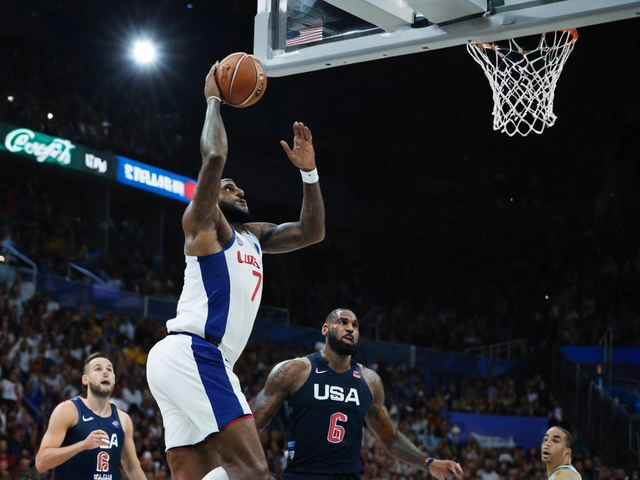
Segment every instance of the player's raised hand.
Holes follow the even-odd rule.
[[[311,130],[301,122],[295,122],[293,125],[294,136],[293,143],[293,148],[290,148],[288,144],[283,140],[280,142],[288,157],[295,166],[305,171],[310,171],[316,168],[315,157],[315,152],[313,147]]]
[[[204,90],[205,100],[213,96],[220,98],[220,91],[215,78],[215,72],[220,62],[216,62],[212,67],[210,71],[207,75],[205,79],[205,86]]]
[[[458,479],[462,479],[463,473],[460,464],[450,460],[434,460],[429,467],[429,471],[430,475],[441,480],[443,480],[449,476],[453,474]]]
[[[103,446],[108,446],[110,441],[107,433],[103,430],[94,430],[88,435],[84,441],[86,451],[87,450],[91,450]]]

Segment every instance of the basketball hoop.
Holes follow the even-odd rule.
[[[565,63],[573,49],[578,36],[577,30],[569,29],[547,33],[543,33],[537,48],[527,51],[518,45],[514,39],[507,40],[505,46],[494,43],[467,43],[467,51],[482,68],[491,85],[494,103],[493,114],[493,129],[512,136],[517,133],[525,137],[532,131],[539,134],[543,132],[544,128],[553,126],[556,120],[553,110],[553,105],[556,85]]]

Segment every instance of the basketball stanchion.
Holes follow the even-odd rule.
[[[566,62],[573,49],[578,36],[577,29],[566,30],[543,33],[537,47],[531,50],[525,50],[513,39],[502,42],[485,43],[481,42],[467,44],[467,51],[482,68],[492,88],[494,104],[493,113],[493,129],[512,136],[518,134],[525,136],[531,132],[542,133],[546,127],[553,126],[557,118],[553,111],[556,85]]]

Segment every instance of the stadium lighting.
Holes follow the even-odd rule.
[[[0,256],[0,263],[4,262],[5,261],[5,257],[1,255]]]
[[[156,57],[156,51],[155,47],[151,42],[147,41],[137,41],[133,47],[133,54],[134,58],[138,63],[145,64],[151,63],[155,61]]]
[[[10,94],[7,98],[7,99],[9,102],[13,102],[14,101],[14,97],[11,95]]]
[[[48,113],[47,116],[47,117],[50,121],[53,117],[53,114],[52,113]]]

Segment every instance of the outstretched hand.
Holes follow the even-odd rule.
[[[440,480],[443,480],[452,474],[458,479],[461,479],[463,475],[463,472],[459,463],[454,462],[450,460],[434,460],[429,467],[429,471],[430,475]]]
[[[315,157],[315,152],[313,147],[311,130],[301,122],[295,122],[293,125],[294,135],[293,144],[293,148],[290,148],[288,144],[283,140],[280,142],[288,157],[294,165],[304,171],[310,171],[316,168]]]
[[[213,96],[220,98],[220,91],[215,78],[215,72],[219,64],[218,60],[212,67],[205,79],[205,86],[204,91],[205,99],[209,99],[212,95]]]

